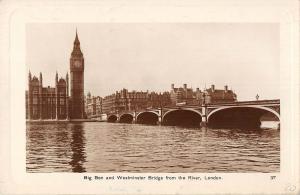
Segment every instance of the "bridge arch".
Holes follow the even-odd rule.
[[[202,121],[202,113],[199,111],[194,109],[188,108],[182,108],[180,109],[174,109],[170,110],[165,113],[164,114],[162,118],[162,124],[166,125],[170,125],[189,126],[199,126],[201,121]]]
[[[122,123],[132,123],[134,118],[133,114],[129,113],[125,113],[121,115],[119,119],[119,122]]]
[[[113,115],[109,115],[107,118],[107,122],[116,122],[118,118],[116,114],[115,116],[113,113]]]
[[[176,111],[182,110],[185,111],[189,111],[199,114],[202,118],[202,113],[200,111],[190,108],[182,108],[178,109],[173,109],[168,111],[163,114],[163,118],[168,114],[171,112]]]
[[[140,112],[135,116],[137,117],[142,114],[145,113],[152,113],[158,116],[160,115],[156,112],[154,111],[143,111],[145,112]]]
[[[158,123],[159,118],[159,114],[157,112],[153,111],[144,111],[146,112],[141,112],[137,114],[136,118],[136,122],[140,124],[151,124],[153,125]]]
[[[261,106],[224,106],[211,111],[207,116],[207,121],[210,126],[214,126],[219,125],[215,123],[221,123],[226,124],[225,126],[229,125],[231,121],[231,123],[235,123],[235,125],[240,126],[238,125],[245,126],[249,125],[249,127],[260,127],[260,118],[263,114],[267,113],[271,113],[272,114],[280,121],[280,117],[279,113],[272,109],[267,107]]]

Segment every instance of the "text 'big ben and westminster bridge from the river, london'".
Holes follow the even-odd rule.
[[[41,72],[38,79],[29,72],[28,77],[28,91],[26,91],[26,115],[27,121],[102,121],[126,123],[154,124],[169,125],[177,125],[223,127],[241,126],[256,127],[260,126],[262,118],[269,120],[279,120],[280,116],[280,102],[278,99],[266,100],[259,100],[258,94],[255,101],[237,101],[237,95],[225,85],[223,89],[216,89],[214,85],[209,88],[202,91],[197,87],[195,91],[184,83],[182,87],[177,88],[171,83],[171,90],[161,93],[145,91],[130,91],[123,89],[103,98],[98,96],[91,96],[90,91],[85,97],[84,92],[84,58],[80,46],[79,38],[76,29],[76,35],[70,59],[70,86],[69,83],[69,76],[67,72],[65,79],[62,78],[58,79],[58,74],[56,71],[55,82],[55,87],[43,87],[43,78]]]

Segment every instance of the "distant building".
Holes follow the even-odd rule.
[[[96,111],[96,116],[98,117],[103,113],[102,108],[102,99],[103,101],[102,97],[98,96],[96,98],[95,96]]]
[[[111,95],[104,97],[102,101],[102,109],[103,113],[114,113],[126,111],[131,111],[145,109],[147,108],[148,98],[148,92],[144,92],[140,91],[141,92],[134,91],[130,92],[129,93],[127,89],[123,89]]]
[[[187,88],[187,84],[184,84],[183,87],[176,88],[175,89],[174,84],[171,84],[170,98],[171,98],[172,105],[175,105],[179,103],[192,104],[196,104],[196,99],[195,94],[192,88]]]
[[[32,77],[29,71],[28,80],[28,89],[26,92],[26,118],[31,120],[42,119],[69,119],[69,96],[68,92],[69,86],[68,82],[69,82],[68,74],[66,75],[66,79],[60,78],[58,81],[58,75],[56,72],[55,83],[55,88],[47,87],[43,87],[43,82],[42,73],[40,73],[39,79],[34,76]]]
[[[133,91],[129,92],[127,89],[123,89],[111,95],[107,96],[102,99],[102,113],[107,113],[105,114],[114,113],[120,113],[126,111],[136,111],[143,110],[149,108],[158,108],[162,106],[170,105],[171,101],[170,100],[170,94],[167,92],[161,93],[137,91]]]
[[[219,103],[232,102],[236,101],[236,95],[232,90],[228,90],[228,86],[224,86],[224,90],[219,89],[215,89],[215,86],[213,85],[208,89],[204,89],[206,90],[202,91],[198,88],[197,87],[195,92],[193,89],[187,87],[187,84],[184,84],[183,87],[175,88],[173,83],[171,86],[170,96],[172,105],[184,104],[189,105],[197,105],[205,103]]]
[[[102,113],[102,98],[98,96],[94,97],[94,95],[93,97],[89,91],[87,95],[85,98],[85,109],[86,113],[85,113],[87,118],[99,118]]]
[[[211,85],[211,88],[205,90],[205,103],[224,103],[233,102],[237,100],[237,95],[231,90],[229,90],[227,85],[223,87],[225,88],[223,89],[215,89],[215,85]]]
[[[116,94],[115,93],[104,97],[102,103],[102,112],[106,114],[112,113],[116,113],[117,111],[117,103],[118,101],[116,97]]]
[[[93,101],[93,97],[92,97],[90,92],[89,91],[85,99],[85,107],[86,117],[88,118],[92,118],[92,117],[95,113],[95,102]]]

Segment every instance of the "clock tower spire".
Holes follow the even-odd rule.
[[[80,42],[78,37],[77,28],[76,30],[76,34],[73,46],[73,50],[71,54],[72,57],[83,57],[83,55],[80,48]]]
[[[83,54],[80,47],[80,42],[78,37],[77,28],[75,38],[73,45],[73,50],[71,54],[70,61],[70,75],[71,79],[70,86],[71,91],[70,95],[71,95],[70,99],[71,103],[70,111],[70,115],[72,119],[83,119],[84,117],[84,59]]]

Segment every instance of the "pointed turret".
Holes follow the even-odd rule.
[[[29,82],[30,82],[32,78],[30,70],[29,71],[28,78]]]
[[[42,74],[40,71],[39,78],[39,101],[40,99],[39,106],[39,119],[42,120],[43,114],[42,116],[43,111],[42,96],[42,86],[43,88],[42,79]]]
[[[58,74],[56,70],[55,82],[57,86],[58,80]]]
[[[77,30],[76,28],[76,32],[73,48],[73,50],[71,54],[72,57],[82,57],[83,55],[80,48],[80,42],[78,36]]]
[[[56,120],[58,120],[58,101],[59,103],[58,98],[59,100],[58,93],[58,74],[56,70],[55,83],[55,103],[56,101],[55,105],[56,111],[55,112]]]
[[[81,44],[80,43],[80,42],[78,38],[77,27],[76,30],[76,34],[74,44],[77,43]]]
[[[40,86],[42,87],[43,80],[41,71],[39,77]]]
[[[67,71],[66,76],[66,119],[68,120],[70,119],[70,115],[69,111],[70,113],[69,104],[69,100],[70,102],[69,97],[69,76]]]
[[[69,76],[67,71],[66,76],[66,91],[67,89],[66,93],[68,97],[69,95]]]
[[[28,119],[31,120],[32,114],[32,105],[31,107],[32,99],[32,91],[31,86],[32,76],[30,71],[29,69],[28,78],[28,94],[27,92],[28,96],[28,101],[27,99],[28,105],[27,109],[28,111]]]

